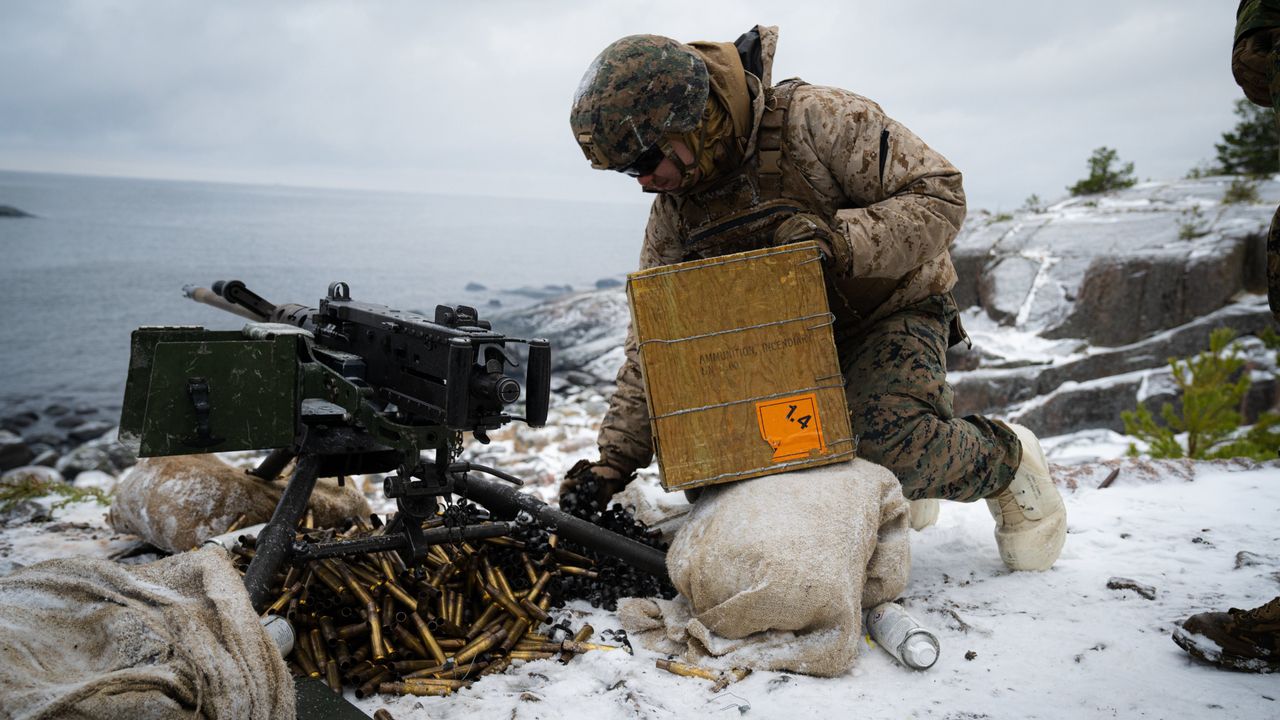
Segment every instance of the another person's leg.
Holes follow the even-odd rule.
[[[1226,612],[1208,612],[1192,616],[1173,632],[1174,641],[1195,658],[1224,668],[1249,672],[1280,672],[1280,596],[1252,610],[1231,609]]]

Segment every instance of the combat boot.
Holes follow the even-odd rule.
[[[920,531],[936,523],[940,513],[940,501],[935,498],[922,499],[909,501],[909,520],[912,530]]]
[[[1192,616],[1173,632],[1173,640],[1193,657],[1224,668],[1248,672],[1267,673],[1280,671],[1280,596],[1253,610],[1230,609],[1226,612],[1207,612]]]
[[[1066,514],[1062,499],[1049,474],[1047,459],[1035,435],[1027,428],[1010,423],[1006,426],[1017,435],[1022,447],[1022,459],[1008,488],[987,499],[988,506],[996,522],[995,536],[1001,557],[1007,566],[1015,570],[1045,570],[1052,566],[1059,556],[1065,540],[1066,530]]]

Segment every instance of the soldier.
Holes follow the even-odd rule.
[[[1280,125],[1280,32],[1280,0],[1242,0],[1238,8],[1231,67],[1233,75],[1249,100],[1258,105],[1273,108]],[[1274,316],[1280,322],[1280,207],[1278,207],[1270,228],[1267,243],[1267,276],[1269,305]]]
[[[1173,632],[1173,640],[1193,657],[1226,668],[1250,672],[1280,672],[1280,596],[1250,611],[1233,608],[1226,612],[1205,612],[1190,617]],[[1238,7],[1232,58],[1232,74],[1249,99],[1256,104],[1273,108],[1280,125],[1280,0],[1243,0]],[[1273,314],[1280,322],[1280,206],[1270,227],[1267,243],[1268,301]]]
[[[593,167],[635,176],[644,192],[656,193],[639,262],[644,268],[806,240],[817,241],[823,251],[827,290],[859,455],[894,471],[908,499],[986,500],[996,521],[996,539],[1003,561],[1013,569],[1045,570],[1056,561],[1065,538],[1065,511],[1037,439],[1028,429],[979,416],[954,417],[945,371],[945,350],[964,337],[950,292],[957,279],[948,249],[966,213],[960,172],[872,101],[847,91],[789,79],[773,87],[770,77],[778,29],[759,25],[732,43],[698,42],[686,44],[655,35],[629,35],[608,46],[590,65],[574,97],[570,120],[575,137]],[[634,338],[628,335],[625,362],[599,435],[600,459],[580,462],[568,473],[561,493],[597,491],[600,505],[652,459],[653,448]]]

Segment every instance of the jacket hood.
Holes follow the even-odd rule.
[[[732,43],[722,42],[697,41],[688,44],[703,58],[708,70],[712,92],[730,114],[744,159],[754,152],[759,123],[764,111],[763,90],[772,86],[772,70],[779,29],[775,26],[756,25]]]

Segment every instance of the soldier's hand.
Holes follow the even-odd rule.
[[[779,225],[774,234],[774,245],[782,245],[805,241],[814,241],[818,244],[825,265],[836,271],[843,272],[848,271],[847,252],[844,251],[847,245],[830,227],[822,218],[813,214],[801,213],[792,216]]]
[[[630,482],[631,476],[625,476],[618,470],[602,463],[581,460],[569,470],[561,484],[559,494],[559,503],[562,511],[575,516],[589,519],[594,515],[604,511],[613,495],[623,489]]]

